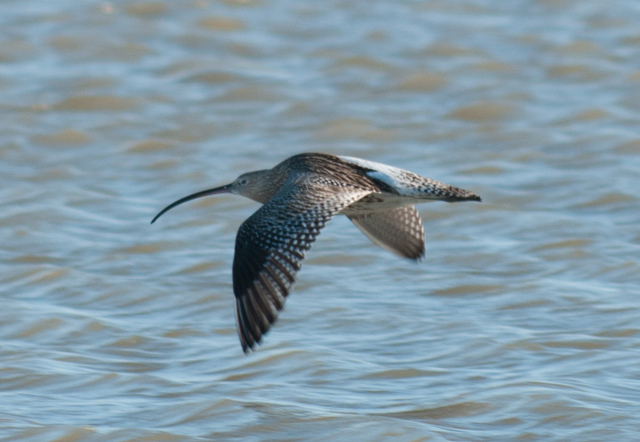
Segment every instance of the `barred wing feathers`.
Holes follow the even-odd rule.
[[[424,230],[421,218],[417,210],[412,205],[398,208],[359,214],[348,215],[351,221],[377,245],[400,256],[416,260],[424,256],[425,250],[424,241]]]
[[[324,177],[308,175],[304,177],[291,177],[269,201],[242,224],[238,232],[233,265],[233,280],[239,336],[245,354],[257,344],[276,320],[278,313],[283,307],[306,253],[328,221],[347,206],[369,194],[373,190],[347,186]]]

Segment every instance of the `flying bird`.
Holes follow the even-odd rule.
[[[256,346],[276,320],[291,289],[306,253],[327,223],[337,214],[344,214],[367,236],[376,244],[402,257],[416,260],[424,256],[425,250],[422,220],[414,204],[438,200],[449,202],[468,201],[482,201],[478,195],[398,168],[357,158],[319,153],[302,153],[289,158],[272,168],[245,173],[229,184],[189,195],[170,204],[157,214],[152,223],[170,209],[188,201],[205,196],[227,193],[245,196],[264,205],[241,225],[237,233],[232,273],[239,338],[243,350],[246,354]]]

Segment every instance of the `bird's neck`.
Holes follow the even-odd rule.
[[[280,170],[273,168],[274,169],[261,170],[253,172],[250,181],[251,183],[243,193],[244,196],[263,204],[267,203],[280,189],[286,180],[286,173]]]

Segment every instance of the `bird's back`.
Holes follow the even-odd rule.
[[[291,157],[274,167],[274,171],[289,175],[293,173],[304,174],[311,176],[322,177],[329,181],[332,186],[346,187],[350,187],[377,192],[388,192],[395,193],[393,187],[368,175],[373,170],[352,162],[346,161],[340,157],[328,154],[320,153],[303,153]]]

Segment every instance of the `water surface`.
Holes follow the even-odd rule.
[[[0,441],[288,440],[445,441],[543,440],[548,441],[636,441],[640,400],[639,200],[640,6],[634,1],[559,0],[541,1],[307,1],[265,0],[106,2],[14,0],[0,4],[0,345]],[[166,204],[186,194],[229,182],[242,172],[269,167],[303,150],[360,157],[404,168],[479,193],[484,203],[420,205],[427,234],[427,256],[421,263],[406,262],[374,246],[343,216],[332,221],[313,247],[279,321],[255,353],[244,357],[236,335],[231,270],[236,229],[259,206],[239,197],[223,196],[181,205],[150,226],[149,221]]]

